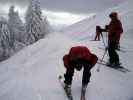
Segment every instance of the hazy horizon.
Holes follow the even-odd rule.
[[[73,0],[69,1],[63,0],[54,0],[54,2],[51,0],[38,0],[40,1],[40,5],[43,13],[43,16],[47,16],[48,21],[49,21],[52,26],[61,27],[67,26],[79,21],[93,15],[98,12],[103,11],[103,10],[117,5],[124,1],[124,0],[92,0],[94,1],[88,0]],[[25,14],[25,12],[28,6],[29,2],[29,0],[0,0],[0,5],[1,7],[0,12],[0,16],[7,16],[9,9],[10,6],[13,5],[14,5],[17,11],[18,11],[21,18],[22,19],[24,20]]]

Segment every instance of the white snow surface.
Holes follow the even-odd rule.
[[[89,41],[90,37],[87,34],[83,36],[87,38],[81,41],[80,39],[74,39],[75,35],[71,34],[72,35],[65,35],[62,33],[52,33],[43,39],[42,39],[36,43],[25,48],[7,60],[0,63],[0,100],[67,100],[63,90],[58,81],[58,75],[63,75],[65,70],[62,59],[63,55],[69,52],[69,50],[72,46],[81,45],[87,46],[91,52],[95,53],[101,59],[104,51],[97,48],[103,45],[102,41],[99,42]],[[123,21],[124,26],[125,30],[124,35],[121,41],[122,48],[126,51],[125,53],[121,52],[118,52],[120,57],[120,61],[122,62],[123,66],[131,70],[131,72],[123,73],[118,71],[101,65],[100,72],[95,71],[99,66],[98,64],[91,70],[92,74],[91,81],[87,87],[86,100],[133,100],[133,60],[132,62],[133,56],[133,39],[132,41],[133,33],[133,27],[132,29],[133,24],[131,20],[130,20],[133,14],[133,12],[128,13],[124,14],[125,10],[120,7],[116,8],[121,10],[123,12],[122,19],[126,18],[126,16],[131,16],[129,20]],[[76,71],[73,78],[72,88],[72,92],[75,100],[80,100],[80,93],[82,77],[82,71],[78,72]],[[84,26],[89,25],[89,21],[85,23],[83,21],[82,25],[75,25],[74,30],[79,29],[84,30],[84,32],[89,33],[96,23],[90,22],[93,24],[87,31]],[[123,6],[126,5],[125,9],[131,9],[131,0],[128,1],[121,5]],[[105,60],[108,60],[108,55],[106,55]],[[74,31],[70,28],[69,33]],[[100,14],[107,17],[105,12],[105,14]],[[99,21],[102,19],[100,16]],[[75,37],[80,37],[79,35]]]

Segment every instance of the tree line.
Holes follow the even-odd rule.
[[[47,20],[46,15],[43,19],[42,12],[40,5],[40,2],[37,0],[31,0],[27,9],[25,16],[25,23],[22,21],[19,15],[19,12],[17,11],[15,11],[15,7],[14,5],[10,6],[7,19],[2,16],[0,18],[0,61],[1,61],[8,58],[16,52],[20,50],[24,47],[26,46],[34,43],[40,39],[45,37],[50,31],[50,26]]]

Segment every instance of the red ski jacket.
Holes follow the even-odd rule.
[[[109,25],[108,28],[109,35],[108,33],[109,42],[110,41],[115,41],[113,40],[118,41],[120,40],[120,36],[123,32],[122,24],[121,24],[120,20],[116,19],[114,20],[112,20]]]
[[[68,69],[72,67],[70,64],[70,61],[74,59],[81,58],[79,59],[83,59],[87,61],[88,61],[88,62],[91,66],[91,67],[95,65],[98,59],[96,55],[91,53],[87,47],[83,46],[74,46],[76,47],[72,47],[69,52],[68,54],[64,55],[63,59],[64,63],[64,66]]]

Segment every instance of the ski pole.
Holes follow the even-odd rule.
[[[106,40],[107,46],[105,47],[107,51],[108,49],[109,44],[108,39],[108,34],[107,36],[108,32],[106,32]],[[108,52],[107,55],[109,56]]]
[[[108,32],[106,32],[106,43],[108,43],[108,35],[107,37]]]
[[[104,39],[102,32],[101,35],[102,39],[105,49],[106,51],[108,47],[109,46],[106,46]],[[107,36],[107,31],[106,34],[106,43],[108,43]],[[108,56],[109,56],[109,55],[108,54]]]
[[[105,56],[107,52],[107,49],[105,49],[105,51],[101,60],[100,59],[100,63],[102,63]],[[97,72],[101,71],[100,70],[101,64],[99,64],[99,66],[97,68]]]
[[[106,47],[106,46],[103,36],[102,31],[101,33],[102,41],[104,45],[105,49]]]

